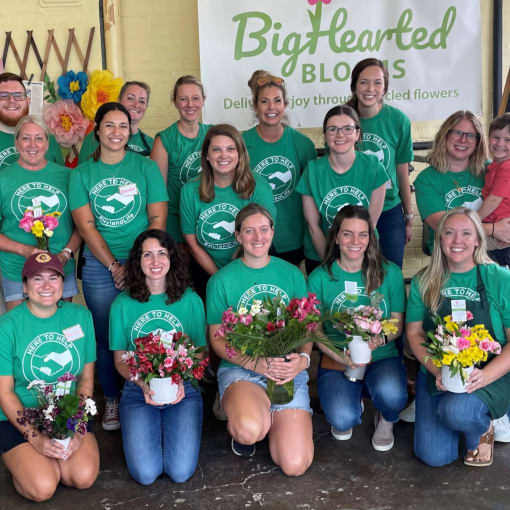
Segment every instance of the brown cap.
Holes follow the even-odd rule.
[[[29,278],[45,270],[52,270],[64,277],[65,276],[62,263],[55,254],[44,252],[31,255],[25,262],[22,272],[22,279]]]

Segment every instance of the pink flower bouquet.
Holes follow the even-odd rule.
[[[36,240],[38,249],[49,251],[49,240],[53,235],[55,230],[59,224],[58,217],[62,214],[59,212],[55,212],[46,214],[42,214],[38,217],[34,217],[34,209],[27,209],[19,223],[19,227],[25,231],[33,234]]]

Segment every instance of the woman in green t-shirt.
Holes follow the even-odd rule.
[[[151,159],[156,162],[166,183],[169,197],[168,208],[167,231],[177,243],[184,243],[180,225],[179,206],[181,189],[184,184],[198,175],[201,171],[201,149],[206,133],[210,126],[201,123],[200,118],[205,99],[204,88],[199,79],[189,74],[178,78],[174,85],[171,95],[171,100],[178,112],[180,118],[164,130],[156,134],[154,145],[151,154]]]
[[[287,125],[285,109],[288,104],[286,87],[283,78],[273,76],[266,71],[256,70],[247,84],[252,92],[252,104],[258,124],[242,134],[249,154],[251,171],[263,177],[271,187],[276,208],[278,212],[278,224],[273,242],[274,254],[298,266],[303,259],[304,221],[301,198],[295,188],[308,161],[316,158],[316,151],[313,143],[309,138]]]
[[[90,312],[80,305],[61,301],[63,290],[64,271],[62,263],[57,255],[44,252],[33,254],[27,258],[22,271],[23,290],[27,297],[25,302],[0,317],[0,453],[7,469],[12,476],[15,489],[24,497],[36,501],[43,501],[52,497],[59,483],[81,489],[91,487],[99,474],[99,452],[96,438],[88,421],[86,434],[75,433],[66,447],[42,434],[28,422],[20,423],[18,419],[25,408],[38,407],[36,392],[28,387],[29,383],[39,381],[56,386],[59,377],[71,372],[77,378],[77,382],[72,384],[71,390],[84,398],[92,398],[94,383],[95,340]]]
[[[436,230],[434,247],[429,266],[418,273],[412,281],[406,316],[406,332],[409,343],[417,359],[422,365],[416,381],[416,414],[414,448],[416,456],[428,465],[441,466],[456,461],[459,454],[459,441],[461,434],[465,435],[467,450],[463,463],[473,466],[489,466],[493,459],[494,426],[491,419],[501,423],[510,406],[510,312],[510,272],[494,263],[487,255],[485,235],[481,221],[475,211],[464,207],[459,207],[447,211],[440,220]],[[501,353],[471,372],[467,380],[467,393],[453,393],[445,391],[440,370],[426,354],[426,332],[435,330],[434,316],[446,317],[455,311],[466,319],[469,311],[474,317],[466,322],[470,327],[481,323],[503,347]]]
[[[344,369],[355,366],[348,356],[338,356],[321,343],[316,345],[323,352],[317,380],[319,397],[334,438],[338,440],[351,439],[353,426],[361,424],[363,409],[360,401],[364,392],[370,396],[376,409],[376,428],[372,438],[372,445],[376,451],[388,451],[394,446],[393,425],[407,402],[407,383],[406,372],[395,345],[395,339],[402,335],[405,304],[405,294],[403,278],[400,268],[384,258],[375,235],[368,210],[362,206],[347,205],[339,211],[329,232],[324,259],[319,267],[311,273],[308,283],[309,291],[316,294],[323,307],[324,313],[334,313],[342,310],[371,304],[371,298],[378,297],[383,319],[398,319],[398,331],[387,336],[379,335],[368,343],[373,355],[362,380],[354,380],[344,377]],[[339,346],[346,341],[346,337],[326,322],[324,329],[329,338]]]
[[[196,468],[200,446],[203,414],[201,392],[189,382],[180,383],[176,400],[170,404],[160,405],[152,400],[153,390],[141,379],[132,382],[128,365],[122,360],[125,352],[135,350],[135,340],[159,329],[169,332],[179,332],[187,334],[196,346],[205,346],[205,319],[202,301],[190,288],[190,280],[187,264],[176,244],[165,231],[152,229],[141,233],[135,241],[126,264],[126,291],[118,296],[112,305],[110,316],[110,347],[114,351],[115,365],[120,375],[126,380],[120,402],[120,416],[124,453],[129,472],[137,482],[146,485],[153,483],[162,473],[166,473],[174,482],[182,483],[192,476]]]

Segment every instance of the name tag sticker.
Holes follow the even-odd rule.
[[[119,193],[124,196],[133,196],[138,194],[137,186],[136,183],[135,183],[123,186],[119,186]]]
[[[345,281],[345,293],[346,297],[349,301],[356,302],[358,298],[358,293],[357,282],[347,281]]]
[[[392,181],[390,180],[385,183],[385,189],[392,189]]]
[[[80,324],[77,324],[73,326],[65,329],[64,328],[63,333],[64,335],[68,341],[74,341],[84,337],[84,334]]]
[[[451,300],[452,320],[458,322],[463,322],[467,321],[466,300]]]
[[[34,218],[39,218],[43,215],[42,214],[41,202],[39,198],[36,197],[32,199],[32,209]]]

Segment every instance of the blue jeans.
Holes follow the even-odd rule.
[[[361,402],[362,392],[366,391],[372,400],[376,409],[381,412],[385,420],[392,422],[398,421],[400,411],[405,407],[407,400],[407,378],[405,368],[401,360],[395,356],[391,358],[385,358],[367,365],[365,376],[363,381],[352,382],[345,379],[342,371],[319,368],[317,383],[320,402],[327,420],[335,429],[345,431],[361,423]]]
[[[400,203],[392,209],[382,212],[377,224],[377,229],[379,236],[379,243],[384,256],[402,269],[406,237],[405,220],[403,214],[402,206]]]
[[[97,359],[96,363],[98,376],[105,398],[110,399],[120,397],[120,377],[115,369],[113,353],[109,347],[109,314],[111,304],[120,292],[115,286],[111,273],[90,251],[86,250],[84,254],[85,263],[82,274],[82,285],[84,297],[88,308],[92,314],[96,339],[96,353]]]
[[[196,469],[200,447],[203,417],[203,406],[201,393],[188,382],[184,384],[185,398],[176,405],[153,406],[146,404],[141,388],[132,382],[126,381],[120,403],[120,418],[124,452],[128,469],[132,477],[139,483],[145,485],[152,484],[164,471],[174,482],[182,483],[192,476]]]
[[[434,396],[429,394],[426,375],[420,370],[416,383],[416,413],[414,447],[416,456],[426,464],[431,466],[438,467],[454,462],[459,457],[459,440],[462,432],[465,436],[467,449],[472,450],[478,447],[480,436],[488,430],[490,422],[490,417],[487,405],[475,395],[466,393],[460,394],[447,392]]]

